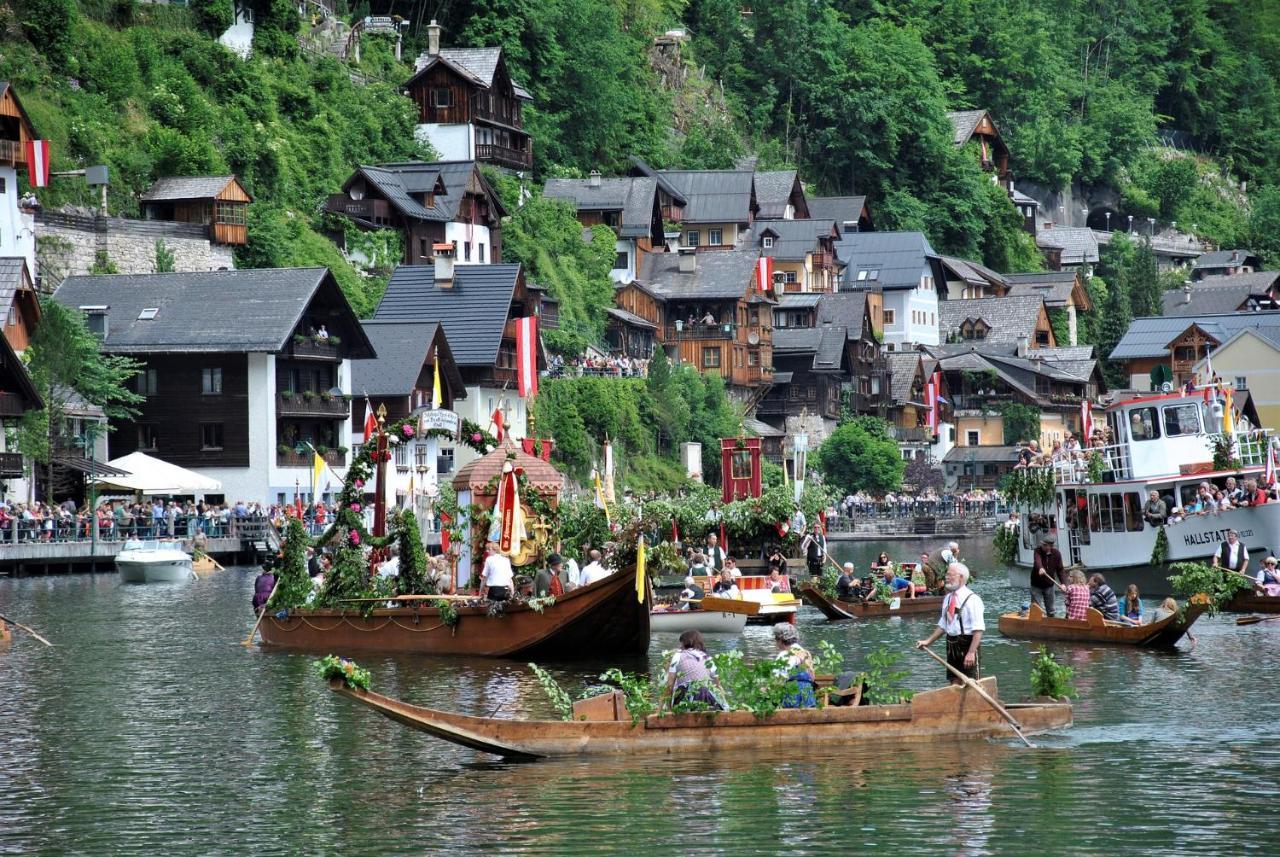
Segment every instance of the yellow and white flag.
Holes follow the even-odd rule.
[[[636,563],[636,592],[638,602],[644,603],[645,598],[646,551],[645,548],[645,538],[641,534],[638,539]]]

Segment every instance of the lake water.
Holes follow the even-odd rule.
[[[33,626],[58,646],[48,650],[19,632],[0,662],[0,854],[432,854],[464,849],[503,854],[821,854],[1280,854],[1275,798],[1280,782],[1280,704],[1274,660],[1280,645],[1280,621],[1237,628],[1231,615],[1201,621],[1176,654],[1060,644],[1052,647],[1075,671],[1080,698],[1071,731],[1037,738],[1034,751],[1011,741],[899,750],[853,744],[823,755],[745,754],[508,764],[401,727],[330,693],[313,672],[314,657],[245,648],[253,570],[233,569],[187,585],[122,586],[112,574],[0,580],[0,612]],[[547,716],[551,707],[522,662],[371,656],[359,660],[373,671],[375,689],[411,702],[498,716]],[[914,689],[942,684],[941,666],[908,647],[931,629],[931,618],[829,623],[807,606],[798,621],[803,641],[830,640],[857,669],[868,652],[883,646],[899,652]],[[967,542],[992,631],[984,644],[984,673],[997,676],[1007,700],[1028,695],[1031,644],[1003,639],[994,629],[997,613],[1025,600],[992,565],[985,539]],[[739,637],[708,638],[713,651],[736,645],[761,658],[772,650],[769,628],[750,628]],[[575,696],[609,663],[545,664]],[[866,564],[879,546],[847,543],[834,552]],[[654,666],[675,637],[654,638],[647,663]],[[921,546],[895,542],[890,554],[903,560],[918,556]]]

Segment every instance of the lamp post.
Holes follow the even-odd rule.
[[[970,486],[970,490],[973,491],[976,486],[976,452],[970,450],[966,457],[971,479]]]
[[[1146,217],[1149,225],[1149,239],[1154,237],[1154,229],[1155,217]]]
[[[1111,213],[1109,210],[1104,212],[1104,214],[1106,225],[1106,230],[1110,233],[1110,227],[1109,223],[1111,215]]]
[[[81,435],[75,437],[73,443],[83,450],[90,462],[89,483],[90,498],[89,503],[91,546],[90,554],[91,570],[94,570],[98,532],[96,477],[94,473],[96,469],[96,438],[103,426],[99,423],[91,420],[84,423],[83,431]]]

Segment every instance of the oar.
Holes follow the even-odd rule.
[[[1238,626],[1255,624],[1267,621],[1280,620],[1280,615],[1267,617],[1255,615],[1243,617],[1237,619],[1235,624]]]
[[[988,694],[979,684],[949,663],[929,648],[920,649],[945,666],[947,670],[962,680],[968,687],[972,689],[1008,721],[1020,739],[1031,749],[1035,746],[1025,737],[1017,720],[998,702]]]
[[[5,621],[26,632],[44,644],[49,647],[53,647],[53,644],[29,627],[13,620],[3,615],[0,615],[0,621]]]
[[[262,610],[259,614],[250,634],[241,644],[246,647],[251,647],[255,636],[262,620],[269,610],[269,605],[279,585],[278,580],[273,587],[273,589],[266,602],[264,602]]]

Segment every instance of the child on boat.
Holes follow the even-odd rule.
[[[1138,587],[1134,584],[1129,584],[1122,602],[1121,620],[1134,625],[1141,625],[1141,606]]]
[[[723,691],[716,673],[716,668],[706,651],[702,635],[696,630],[686,630],[679,638],[681,648],[674,654],[668,668],[667,690],[662,707],[669,701],[672,708],[683,705],[701,710],[724,710],[726,705],[722,701]]]

